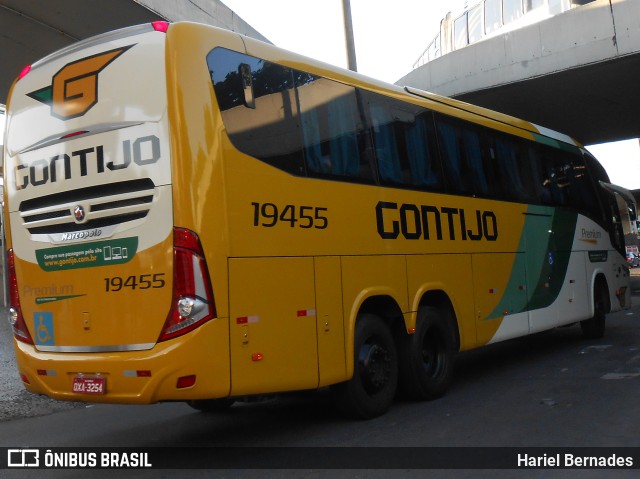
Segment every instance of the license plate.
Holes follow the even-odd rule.
[[[76,393],[83,394],[102,395],[106,393],[106,377],[101,377],[76,376],[73,380],[73,392]]]

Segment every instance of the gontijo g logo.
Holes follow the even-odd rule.
[[[98,74],[119,56],[134,45],[130,45],[81,59],[67,64],[53,76],[51,85],[27,94],[31,98],[51,106],[52,115],[61,119],[65,120],[82,116],[98,102]]]

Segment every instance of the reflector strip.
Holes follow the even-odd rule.
[[[236,318],[236,322],[237,324],[241,324],[256,323],[260,321],[260,317],[256,315],[252,316],[245,316]]]
[[[61,139],[63,140],[83,135],[89,133],[87,130],[81,130],[79,131],[73,132],[65,135],[60,138]]]
[[[297,311],[297,317],[303,317],[316,316],[316,310],[314,309],[310,309],[306,310],[301,310]]]
[[[150,370],[126,370],[122,372],[125,377],[151,377],[152,375]]]
[[[188,375],[190,376],[185,376],[178,378],[176,386],[179,389],[191,387],[196,384],[196,375]]]

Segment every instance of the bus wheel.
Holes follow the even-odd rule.
[[[603,337],[605,332],[605,320],[608,309],[608,293],[607,286],[602,281],[598,281],[594,290],[594,316],[588,319],[581,321],[580,324],[582,331],[584,337],[590,339],[598,339]]]
[[[332,388],[338,408],[351,417],[366,419],[377,417],[385,413],[391,405],[396,393],[398,378],[398,359],[395,344],[391,333],[388,327],[380,317],[370,314],[363,314],[358,317],[355,328],[354,347],[354,370],[352,379],[344,383],[337,384]]]
[[[199,411],[206,412],[223,412],[230,408],[234,404],[235,400],[231,398],[223,398],[219,399],[197,400],[187,401],[187,404],[193,408]]]
[[[403,343],[399,352],[400,358],[400,386],[402,391],[408,398],[416,400],[428,400],[438,398],[445,394],[450,385],[453,376],[455,335],[450,324],[440,310],[434,307],[422,307],[418,312],[415,334],[403,336]]]

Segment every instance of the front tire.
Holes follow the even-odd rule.
[[[333,387],[334,398],[339,409],[351,417],[363,419],[370,419],[384,414],[390,407],[396,394],[398,379],[398,359],[396,347],[391,333],[388,327],[380,317],[372,314],[363,314],[358,316],[355,328],[354,341],[354,372],[351,380]]]
[[[446,317],[440,310],[434,307],[424,307],[419,309],[415,334],[403,336],[403,343],[400,350],[400,386],[402,391],[407,398],[415,400],[431,400],[443,396],[450,386],[453,377],[456,339],[453,329]]]
[[[605,330],[606,315],[609,309],[608,289],[605,283],[601,281],[598,281],[594,290],[594,316],[588,319],[581,321],[580,324],[582,331],[584,337],[588,339],[599,339],[604,336]]]

